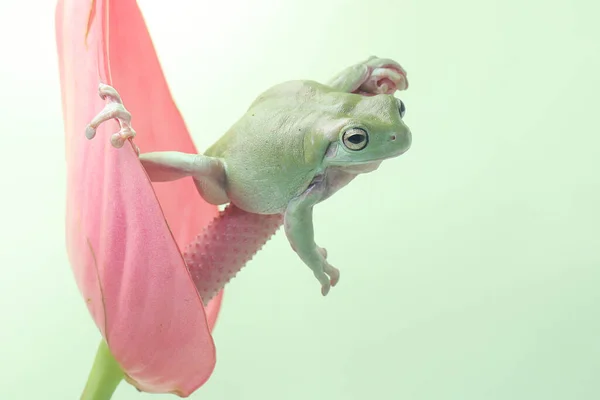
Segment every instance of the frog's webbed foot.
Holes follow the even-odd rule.
[[[370,96],[381,94],[393,94],[397,91],[405,90],[409,87],[406,72],[400,64],[393,60],[371,56],[366,60],[345,69],[330,81],[329,85],[336,89],[336,90]]]
[[[103,110],[93,118],[86,128],[85,135],[89,140],[95,137],[97,128],[103,123],[111,119],[117,119],[121,129],[116,133],[111,136],[110,141],[113,147],[117,148],[121,148],[124,144],[126,140],[135,138],[136,133],[131,125],[131,114],[125,108],[118,92],[112,86],[100,83],[98,90],[99,95],[103,100],[107,100],[107,103]],[[137,153],[139,154],[139,149],[134,145]]]
[[[328,277],[329,285],[322,286],[322,292],[325,296],[329,290],[330,287],[334,287],[339,281],[340,275],[340,271],[336,268],[331,265],[327,262],[327,253],[326,249],[317,246],[317,248],[324,260],[323,267],[323,271]],[[323,292],[326,290],[327,292]]]
[[[368,76],[354,92],[360,94],[366,95],[387,94],[393,94],[397,91],[407,90],[408,86],[408,82],[405,71],[400,64],[393,60],[389,59],[384,59],[372,56],[364,63],[368,71]]]
[[[296,248],[295,249],[296,251],[307,265],[312,270],[314,275],[321,284],[321,292],[323,296],[327,295],[332,287],[334,287],[339,282],[340,274],[339,270],[328,263],[326,259],[327,258],[327,254],[326,250],[315,245],[314,250],[305,252]]]
[[[315,245],[316,257],[314,254],[312,257],[306,253],[302,253],[296,249],[296,251],[312,271],[315,276],[321,285],[321,294],[326,297],[330,289],[338,283],[340,279],[340,270],[327,262],[327,250]]]

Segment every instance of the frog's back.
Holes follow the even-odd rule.
[[[310,129],[315,126],[315,118],[319,118],[318,112],[314,108],[328,88],[315,82],[309,81],[289,81],[273,87],[262,94],[254,101],[244,116],[234,124],[228,132],[206,151],[206,155],[223,158],[226,166],[226,190],[231,201],[239,207],[250,212],[269,214],[283,212],[291,199],[304,191],[319,171],[321,159],[306,155],[306,140],[310,140]]]

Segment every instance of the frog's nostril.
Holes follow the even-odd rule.
[[[396,139],[396,135],[392,135],[391,137],[391,141],[395,141]]]

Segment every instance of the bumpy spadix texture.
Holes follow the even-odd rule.
[[[136,143],[144,152],[169,149],[191,153],[196,151],[179,113],[171,97],[141,14],[134,0],[60,0],[57,7],[56,27],[66,140],[67,182],[67,250],[76,281],[92,316],[114,356],[129,378],[139,389],[149,392],[171,392],[186,397],[207,380],[215,366],[215,350],[210,330],[216,319],[221,297],[216,297],[205,310],[179,250],[217,215],[217,208],[202,201],[190,179],[152,187],[130,143],[119,149],[112,148],[108,137],[119,129],[116,122],[102,124],[94,140],[87,140],[84,134],[85,126],[105,105],[96,92],[100,81],[116,87],[133,115],[137,136]]]
[[[230,204],[224,211],[207,226],[185,250],[184,257],[200,295],[205,303],[212,299],[220,288],[236,275],[239,271],[269,239],[283,223],[283,216],[279,214],[273,215],[263,215],[248,213]]]

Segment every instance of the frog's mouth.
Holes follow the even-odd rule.
[[[379,161],[374,161],[359,163],[353,163],[345,165],[335,166],[333,168],[342,168],[344,172],[353,174],[357,174],[368,173],[373,171],[377,169],[384,160],[377,160]]]
[[[332,160],[326,164],[332,167],[342,167],[349,172],[351,172],[355,169],[352,167],[356,167],[357,171],[365,172],[370,168],[374,166],[378,167],[382,162],[389,159],[398,157],[406,152],[408,148],[397,153],[388,156],[369,159],[367,160],[358,160],[354,161],[348,160]]]
[[[412,141],[410,138],[403,145],[399,143],[393,144],[396,139],[394,138],[390,143],[378,146],[379,147],[371,157],[366,153],[361,154],[359,151],[350,151],[345,149],[338,141],[330,143],[322,162],[327,166],[336,167],[341,167],[350,171],[352,166],[356,166],[361,170],[375,164],[379,165],[382,161],[389,159],[399,157],[410,149]],[[381,156],[377,156],[377,153],[382,154]]]
[[[330,161],[327,163],[332,166],[342,166],[361,165],[375,163],[380,163],[385,160],[398,157],[402,155],[410,149],[410,145],[409,147],[399,149],[397,152],[390,153],[385,156],[370,158],[362,160],[350,159],[336,159],[334,154],[333,156],[326,155],[325,159]]]

